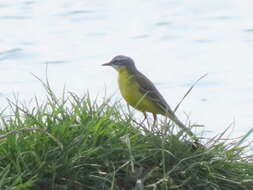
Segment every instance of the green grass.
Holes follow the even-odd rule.
[[[12,115],[8,117],[4,116],[7,111],[3,112],[1,118],[0,143],[0,190],[19,190],[23,189],[46,190],[84,190],[88,189],[101,190],[142,190],[147,189],[168,190],[172,189],[181,190],[242,190],[253,189],[253,168],[252,157],[244,153],[247,147],[242,147],[240,139],[236,141],[222,140],[222,135],[196,145],[182,133],[170,132],[172,127],[164,124],[154,127],[137,124],[128,113],[122,113],[119,104],[110,105],[106,100],[99,105],[87,95],[81,98],[71,92],[58,99],[47,86],[48,98],[44,104],[37,103],[34,107],[29,109],[20,103],[14,103],[10,101],[8,110],[12,110]]]

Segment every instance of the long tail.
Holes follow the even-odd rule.
[[[190,129],[183,124],[177,117],[173,112],[168,112],[164,115],[166,116],[170,119],[179,127],[191,137],[195,137],[195,136]]]

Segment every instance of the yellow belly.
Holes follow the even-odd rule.
[[[144,94],[139,91],[139,85],[134,79],[133,75],[130,74],[126,72],[120,72],[119,74],[118,81],[119,87],[121,94],[128,104],[137,109],[143,112],[149,112],[159,114],[161,111],[152,100],[150,100],[147,94]]]

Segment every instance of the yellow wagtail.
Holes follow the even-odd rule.
[[[151,81],[147,77],[137,70],[134,61],[129,57],[120,55],[113,58],[110,62],[103,64],[103,66],[111,66],[118,71],[119,75],[118,76],[118,83],[121,94],[128,104],[144,113],[145,120],[146,118],[146,112],[152,112],[155,121],[157,118],[157,114],[163,115],[167,117],[177,124],[181,129],[191,136],[194,136],[190,129],[185,126],[177,117],[172,110],[163,97]]]

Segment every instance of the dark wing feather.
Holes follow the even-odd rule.
[[[136,80],[140,86],[139,91],[143,93],[143,94],[147,94],[147,95],[150,99],[151,100],[160,108],[162,112],[166,113],[167,112],[172,112],[170,107],[169,106],[166,101],[157,89],[153,84],[146,76],[139,72],[135,75],[136,79]]]
[[[194,137],[194,135],[189,128],[186,127],[176,116],[161,94],[159,92],[150,80],[140,72],[137,72],[135,76],[136,80],[140,86],[139,89],[143,94],[147,94],[147,95],[150,99],[152,101],[161,109],[161,113],[162,113],[167,116],[173,121],[182,129],[186,132],[189,136]]]

